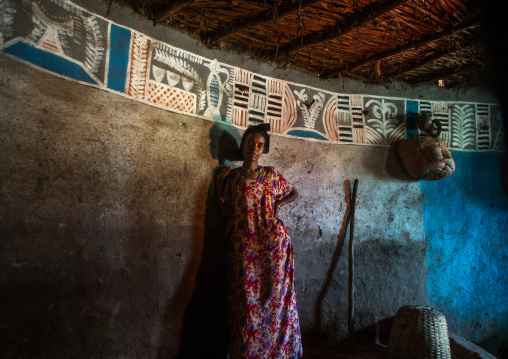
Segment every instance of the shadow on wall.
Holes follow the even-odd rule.
[[[382,319],[375,323],[364,328],[360,330],[356,333],[356,339],[361,343],[374,343],[383,346],[388,346],[389,338],[395,317],[396,316],[389,316],[389,317]]]
[[[508,8],[508,4],[502,2],[491,0],[485,1],[485,13],[482,23],[482,29],[484,30],[487,46],[494,68],[495,74],[491,77],[496,80],[497,92],[505,115],[503,116],[504,124],[504,133],[506,139],[508,135],[508,102],[508,94],[505,89],[508,81],[508,73],[505,63],[505,56],[506,40],[508,37],[508,30],[505,25],[505,15]],[[508,151],[505,150],[499,173],[499,178],[503,192],[508,196]]]
[[[220,213],[214,179],[216,167],[209,185],[206,203],[204,240],[202,258],[195,280],[194,291],[186,309],[182,330],[180,348],[177,358],[226,358],[229,342],[229,335],[227,317],[228,306],[227,297],[227,255],[225,241],[225,230],[226,222]],[[210,131],[210,149],[212,158],[218,159],[220,165],[231,165],[235,151],[238,150],[240,136],[237,130],[230,126],[215,124]],[[163,352],[159,352],[158,359],[165,358]]]
[[[350,219],[350,189],[346,189],[350,182],[348,181],[344,181],[344,190],[345,202],[348,203],[348,207],[344,213],[340,230],[337,239],[337,245],[334,251],[328,270],[326,274],[326,278],[322,286],[317,299],[315,309],[315,320],[314,333],[320,333],[322,326],[323,306],[324,300],[327,295],[340,259],[347,233]]]
[[[403,164],[401,159],[396,150],[396,146],[392,146],[387,149],[386,159],[384,165],[380,163],[379,148],[372,146],[365,150],[365,152],[370,151],[366,155],[362,163],[362,169],[367,176],[370,176],[377,180],[387,181],[391,181],[394,179],[404,182],[418,182],[418,179],[411,177]]]
[[[397,179],[402,181],[411,182],[416,182],[419,180],[409,175],[409,174],[404,166],[400,157],[397,151],[396,147],[390,147],[388,151],[387,159],[385,168],[388,174]]]
[[[477,345],[482,348],[491,348],[491,353],[498,356],[498,358],[503,359],[508,358],[508,339],[504,340],[503,342],[499,343],[499,338],[508,338],[508,330],[504,328],[502,330],[478,343]]]

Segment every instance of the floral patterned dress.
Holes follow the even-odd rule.
[[[257,180],[249,179],[243,176],[241,168],[233,169],[227,179],[221,198],[224,203],[229,216],[227,233],[229,289],[231,345],[231,358],[266,359],[275,359],[292,358],[303,355],[294,283],[294,269],[293,250],[290,238],[282,221],[274,215],[275,201],[289,195],[293,187],[274,167],[261,167]]]

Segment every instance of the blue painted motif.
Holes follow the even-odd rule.
[[[37,48],[32,45],[20,41],[3,49],[2,51],[15,56],[41,68],[75,80],[97,85],[97,83],[86,71],[81,65],[41,49]]]
[[[416,126],[414,119],[417,114],[418,114],[419,110],[419,106],[417,101],[413,101],[410,100],[406,101],[406,138],[408,139],[417,137],[417,133]]]
[[[210,83],[210,90],[209,94],[211,103],[214,107],[218,107],[218,103],[220,95],[220,90],[218,77],[214,74]]]
[[[497,349],[501,341],[508,337],[508,198],[502,191],[499,174],[503,155],[499,153],[483,153],[453,152],[456,165],[456,172],[447,179],[435,182],[421,182],[421,189],[424,196],[423,209],[425,233],[428,244],[427,257],[428,277],[427,281],[428,303],[436,309],[444,313],[447,319],[450,331],[466,338],[493,352]]]
[[[111,25],[110,40],[109,65],[108,76],[108,88],[121,92],[125,92],[128,67],[130,43],[131,39],[131,30],[113,24]]]
[[[305,138],[310,138],[329,141],[328,140],[328,139],[322,135],[318,133],[313,131],[299,130],[292,130],[287,132],[287,135],[290,135]]]

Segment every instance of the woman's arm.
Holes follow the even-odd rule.
[[[292,202],[298,198],[299,194],[295,187],[293,187],[293,189],[291,191],[288,196],[287,196],[283,199],[275,201],[275,205],[274,216],[277,216],[279,209],[283,206],[291,202]]]

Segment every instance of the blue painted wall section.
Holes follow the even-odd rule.
[[[500,182],[500,169],[503,153],[485,153],[453,152],[456,165],[456,172],[445,180],[434,182],[421,181],[421,189],[424,197],[423,206],[425,234],[428,242],[427,259],[428,274],[427,281],[428,304],[445,314],[450,331],[468,339],[494,353],[502,341],[508,339],[508,197],[503,193]]]
[[[414,118],[418,115],[419,111],[419,105],[417,101],[408,100],[407,102],[406,100],[406,138],[408,139],[417,137],[416,122],[415,124]]]
[[[108,88],[121,92],[125,92],[129,55],[131,36],[131,31],[113,24],[111,25],[110,40],[110,44],[108,78]]]
[[[16,56],[28,62],[47,70],[72,79],[92,84],[97,84],[80,64],[73,62],[54,54],[35,47],[29,44],[19,41],[10,46],[3,49],[3,52]]]

